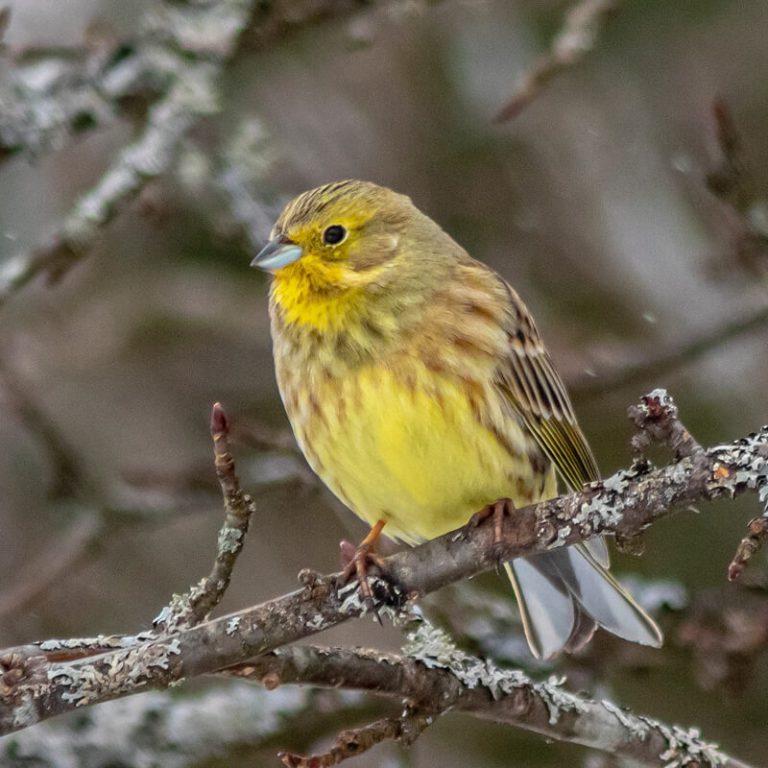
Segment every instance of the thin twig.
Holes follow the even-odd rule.
[[[397,741],[409,746],[433,720],[433,716],[406,710],[401,717],[383,718],[358,728],[342,731],[337,737],[332,747],[325,753],[306,757],[288,752],[278,752],[278,757],[287,768],[330,768],[348,759],[362,754],[378,744],[388,740]]]
[[[727,103],[722,99],[716,99],[712,108],[712,113],[720,156],[717,166],[706,176],[707,188],[721,202],[732,237],[731,258],[724,264],[712,263],[713,271],[722,274],[731,272],[734,264],[751,275],[757,274],[763,278],[768,272],[768,201],[760,193],[749,165],[743,143]]]
[[[547,54],[539,58],[532,68],[521,77],[513,95],[498,112],[495,118],[496,122],[506,122],[520,114],[558,74],[578,63],[595,47],[604,19],[618,7],[620,0],[582,0],[567,12],[563,27],[553,40],[550,50]]]
[[[686,458],[691,458],[701,454],[703,450],[701,446],[692,436],[679,419],[677,407],[672,399],[664,389],[658,389],[640,398],[639,404],[631,406],[628,410],[628,416],[638,429],[638,433],[632,438],[631,445],[636,454],[641,456],[653,442],[670,447],[676,461]]]
[[[256,508],[252,499],[241,490],[229,444],[229,423],[221,403],[215,403],[212,409],[210,427],[214,450],[215,470],[222,492],[224,502],[225,518],[219,533],[217,551],[211,573],[183,595],[175,595],[171,602],[154,621],[154,627],[159,634],[169,634],[186,627],[195,626],[205,619],[221,600],[229,585],[236,560],[242,550],[251,518]]]
[[[765,513],[761,516],[753,519],[748,525],[748,535],[742,539],[728,568],[728,577],[730,581],[736,581],[742,574],[748,562],[765,544],[768,540],[768,502]],[[768,485],[763,489],[768,492]]]

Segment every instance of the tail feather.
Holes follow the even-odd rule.
[[[512,561],[506,568],[518,601],[526,637],[533,654],[540,658],[548,658],[562,649],[575,650],[588,641],[597,625],[626,640],[656,647],[661,646],[662,636],[656,624],[598,560],[600,553],[578,545],[572,547]]]
[[[532,558],[521,559],[505,563],[505,568],[513,587],[517,601],[526,638],[533,655],[538,658],[547,658],[553,655],[567,644],[576,620],[576,607],[571,594],[567,591],[559,578],[553,579],[546,569],[539,568]]]

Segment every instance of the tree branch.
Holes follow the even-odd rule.
[[[768,306],[761,306],[739,317],[702,332],[677,344],[673,344],[652,355],[643,355],[639,349],[625,357],[634,361],[624,366],[599,372],[596,376],[584,376],[568,383],[569,391],[576,397],[582,400],[591,400],[597,397],[658,376],[668,371],[695,361],[732,340],[765,328],[768,324]]]
[[[572,544],[604,532],[631,537],[679,506],[756,491],[762,494],[768,482],[768,427],[730,445],[701,449],[677,420],[673,401],[661,390],[646,396],[632,414],[637,424],[653,438],[671,443],[679,458],[670,465],[654,470],[642,456],[628,469],[575,493],[517,511],[514,520],[505,521],[501,546],[494,543],[494,531],[481,525],[470,534],[451,533],[388,558],[388,571],[397,588],[377,578],[374,583],[375,594],[388,598],[391,606],[377,609],[384,615],[399,616],[398,601],[414,598],[496,566],[496,562]],[[0,696],[0,733],[9,733],[61,713],[152,688],[164,688],[185,678],[214,672],[268,652],[366,613],[354,584],[337,590],[335,577],[304,577],[304,588],[254,607],[164,636],[149,632],[131,639],[109,639],[115,649],[92,658],[63,662],[46,658],[46,652],[68,658],[64,652],[79,641],[54,641],[7,651],[0,659],[3,686]]]
[[[558,681],[536,682],[520,671],[500,669],[492,662],[465,654],[455,647],[445,633],[422,620],[410,635],[405,656],[368,650],[299,646],[283,648],[222,672],[226,675],[257,681],[271,690],[279,685],[299,683],[325,687],[368,691],[378,695],[405,700],[417,710],[422,706],[432,720],[446,711],[457,711],[524,729],[561,741],[580,744],[624,758],[643,766],[720,766],[724,768],[746,768],[746,764],[721,752],[716,746],[702,741],[696,731],[662,724],[650,718],[635,715],[604,700],[593,700],[567,692]],[[385,737],[398,738],[397,732],[389,731]]]
[[[580,62],[595,46],[604,18],[618,7],[620,0],[582,0],[567,12],[563,27],[555,37],[547,54],[539,58],[532,68],[521,77],[513,95],[498,112],[495,118],[496,122],[507,122],[523,111],[558,74]]]
[[[278,760],[252,760],[255,753],[275,750],[289,744],[296,749],[309,749],[316,741],[343,724],[381,716],[388,702],[377,700],[366,701],[361,694],[351,692],[319,691],[313,688],[288,687],[271,692],[251,684],[226,683],[190,696],[179,696],[174,692],[156,692],[109,703],[82,713],[76,721],[48,723],[0,740],[0,764],[5,768],[61,768],[65,766],[162,766],[166,768],[199,768],[202,764],[229,765],[238,761],[225,759],[246,752],[254,765],[278,765]]]
[[[259,4],[252,0],[201,0],[195,3],[162,3],[148,11],[142,19],[143,38],[131,44],[132,54],[116,60],[90,57],[73,70],[57,71],[62,62],[55,62],[49,93],[29,95],[23,104],[7,105],[0,118],[0,158],[27,149],[33,152],[62,144],[62,137],[111,120],[122,97],[134,95],[155,95],[139,138],[124,148],[93,189],[83,195],[53,233],[39,245],[16,254],[0,265],[0,308],[13,294],[41,275],[55,283],[96,244],[103,229],[152,181],[171,169],[183,140],[201,118],[217,114],[222,107],[217,82],[237,49],[240,38],[250,23],[257,24],[249,42],[259,48],[278,40],[298,28],[330,16],[343,16],[368,5],[364,0],[280,2]]]
[[[150,108],[144,130],[138,139],[123,149],[111,166],[92,190],[83,196],[53,234],[44,243],[29,251],[20,253],[5,262],[0,269],[0,306],[16,291],[42,273],[51,281],[56,281],[94,245],[102,230],[149,182],[166,172],[174,161],[180,143],[199,118],[216,113],[219,108],[215,84],[225,64],[233,53],[238,36],[248,21],[253,0],[226,0],[202,5],[189,6],[187,18],[182,9],[168,10],[166,33],[181,50],[179,54],[169,48],[167,54],[171,84],[164,96]],[[186,38],[196,23],[198,35],[203,34],[206,47],[202,50],[195,49]]]

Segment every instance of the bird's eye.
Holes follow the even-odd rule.
[[[328,245],[335,245],[341,243],[346,238],[347,234],[346,228],[340,225],[331,225],[324,230],[323,235],[323,242]]]

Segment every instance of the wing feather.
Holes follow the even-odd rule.
[[[597,463],[576,420],[573,408],[562,381],[556,371],[527,309],[512,288],[504,281],[510,302],[507,331],[510,351],[508,358],[501,363],[497,372],[497,384],[524,422],[543,451],[554,464],[557,470],[572,489],[580,489],[584,484],[600,478]]]

